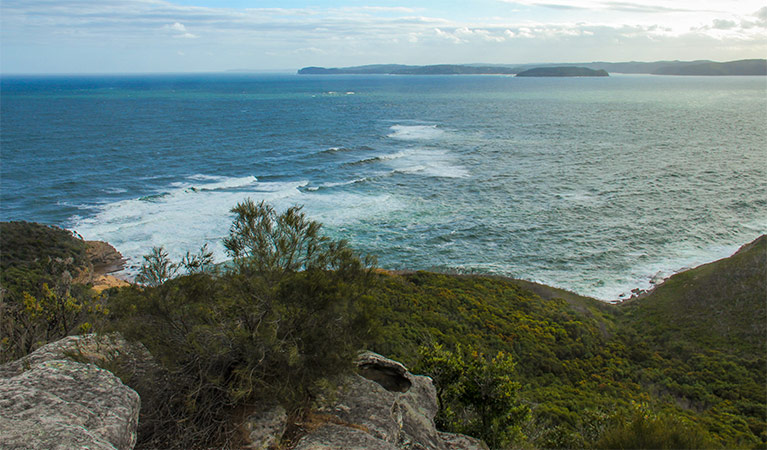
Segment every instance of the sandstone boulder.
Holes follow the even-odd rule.
[[[282,406],[274,405],[256,411],[250,414],[241,426],[243,431],[247,436],[244,448],[252,450],[267,450],[276,447],[280,438],[284,433],[286,429],[288,420],[286,411]]]
[[[447,450],[490,450],[484,442],[479,439],[464,435],[444,432],[440,432],[439,435]]]
[[[476,450],[487,449],[481,441],[465,436],[438,432],[434,423],[434,418],[438,410],[436,390],[430,378],[411,374],[402,364],[371,352],[365,352],[359,356],[357,363],[359,375],[351,376],[340,389],[334,402],[319,410],[320,423],[299,440],[295,448],[299,450],[348,449],[453,450],[457,449]]]
[[[384,440],[378,439],[363,430],[330,423],[319,428],[301,439],[293,450],[336,450],[340,449],[351,450],[397,450],[398,447]]]
[[[118,335],[107,337],[69,337],[42,347],[26,357],[0,367],[0,448],[7,449],[132,449],[135,444],[140,402],[138,394],[124,384],[113,373],[86,362],[89,358],[107,360],[123,339]]]

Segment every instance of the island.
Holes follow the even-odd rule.
[[[516,74],[517,77],[605,77],[609,76],[608,72],[602,69],[596,70],[583,67],[563,66],[558,67],[538,67],[523,71]]]

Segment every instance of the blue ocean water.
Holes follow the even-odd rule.
[[[272,202],[279,210],[298,203],[334,237],[348,239],[358,250],[377,255],[383,268],[455,270],[499,274],[539,281],[603,299],[615,299],[674,271],[723,257],[767,230],[767,86],[763,77],[666,77],[643,75],[614,75],[608,78],[519,78],[497,76],[324,76],[222,74],[216,75],[4,77],[0,81],[0,219],[46,222],[75,230],[87,239],[108,240],[130,260],[130,274],[152,246],[163,245],[176,257],[205,243],[215,248],[218,260],[226,259],[221,242],[232,220],[228,209],[247,197]]]

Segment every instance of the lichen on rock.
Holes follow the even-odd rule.
[[[336,400],[319,411],[330,416],[326,423],[312,430],[300,439],[295,448],[299,450],[316,450],[336,448],[354,449],[447,450],[459,449],[464,444],[468,450],[487,449],[481,441],[469,437],[438,432],[433,421],[438,409],[436,390],[431,379],[425,376],[412,375],[402,364],[371,352],[365,352],[359,355],[357,362],[359,374],[349,377],[339,390]]]
[[[63,340],[46,345],[21,360],[0,366],[0,449],[25,449],[29,448],[64,449],[81,448],[131,450],[135,444],[140,402],[139,395],[120,381],[114,374],[95,365],[67,359],[64,349],[73,348],[81,338],[93,344],[97,338],[69,337]]]

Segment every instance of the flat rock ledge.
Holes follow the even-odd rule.
[[[17,361],[0,366],[0,449],[57,449],[130,450],[135,446],[140,402],[139,395],[121,382],[119,378],[108,371],[89,363],[73,361],[72,357],[86,361],[94,356],[97,349],[114,348],[123,338],[113,335],[102,342],[95,336],[69,337],[42,347],[28,356]],[[72,356],[74,352],[79,352],[80,357]]]
[[[358,449],[393,450],[487,450],[487,446],[480,440],[466,436],[438,432],[433,421],[438,409],[436,391],[431,378],[412,374],[400,363],[371,352],[360,354],[357,363],[359,374],[349,378],[339,391],[337,398],[332,404],[316,412],[316,419],[320,424],[298,441],[295,450]]]

